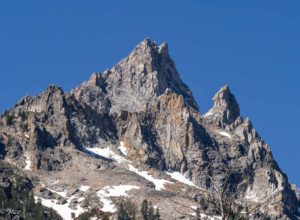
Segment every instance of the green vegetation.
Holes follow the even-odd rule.
[[[118,203],[117,218],[119,220],[135,220],[136,218],[136,208],[134,204],[129,200],[121,200],[119,204]]]
[[[61,219],[53,210],[43,207],[40,202],[35,203],[34,197],[32,189],[32,184],[30,180],[17,174],[14,169],[2,161],[0,161],[0,219],[7,220],[15,219],[34,220],[59,220]]]
[[[27,116],[28,117],[26,112],[22,111],[20,111],[18,115],[21,119],[23,121],[27,120]]]
[[[9,126],[13,125],[14,116],[7,114],[5,117],[6,125]]]
[[[144,200],[141,205],[140,213],[137,213],[136,209],[137,210],[135,205],[129,200],[122,200],[119,204],[118,206],[117,217],[118,220],[139,220],[137,219],[146,220],[160,220],[161,218],[160,219],[159,209],[157,208],[155,209],[152,205],[152,203],[147,200]]]
[[[157,207],[155,211],[153,206],[151,202],[149,202],[146,200],[145,199],[142,203],[141,208],[141,212],[143,220],[160,220],[160,217],[159,210]]]
[[[93,217],[97,217],[99,219],[105,220],[109,220],[110,215],[109,213],[105,213],[97,208],[95,208],[91,209],[91,210],[80,215],[76,218],[74,219],[79,220],[84,220],[89,219]]]

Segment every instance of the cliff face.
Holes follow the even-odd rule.
[[[31,175],[36,175],[45,180],[52,175],[72,171],[76,177],[72,182],[72,188],[79,184],[82,177],[93,182],[98,174],[106,184],[103,175],[107,173],[115,179],[113,183],[120,182],[134,182],[138,178],[146,179],[135,170],[147,169],[167,181],[166,171],[178,172],[204,191],[210,192],[213,186],[209,180],[212,175],[221,183],[228,177],[231,190],[241,202],[254,204],[264,202],[262,212],[274,219],[296,219],[298,200],[285,175],[274,160],[270,148],[257,133],[248,118],[244,120],[240,114],[239,104],[226,84],[213,98],[214,104],[211,110],[204,115],[200,114],[199,109],[190,89],[183,83],[169,54],[167,44],[158,45],[147,38],[135,48],[130,55],[122,60],[112,68],[102,73],[94,73],[90,79],[68,93],[64,93],[62,89],[56,86],[50,86],[41,94],[34,97],[26,97],[1,116],[0,125],[0,155],[2,159],[14,165],[19,169],[24,169]],[[157,187],[148,183],[140,187],[140,197],[150,190],[148,196],[157,193]],[[172,195],[181,199],[179,190],[165,188],[165,192],[172,193],[167,196],[161,190],[159,196],[163,199]],[[125,180],[119,171],[127,173],[128,178],[135,173],[134,178]],[[98,170],[93,177],[83,172],[94,172],[96,166]],[[232,170],[233,175],[225,176],[226,170]],[[170,215],[167,210],[162,210],[162,214]],[[61,175],[61,182],[69,183]],[[92,156],[91,160],[86,158]]]

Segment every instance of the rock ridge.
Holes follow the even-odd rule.
[[[260,210],[264,216],[255,219],[296,219],[299,214],[297,210],[298,199],[292,186],[274,159],[270,148],[259,135],[249,118],[242,119],[239,104],[227,85],[223,86],[213,98],[214,105],[205,115],[201,115],[197,104],[190,89],[182,81],[170,56],[167,42],[159,45],[149,39],[145,39],[133,49],[129,55],[113,67],[101,73],[96,71],[88,80],[69,92],[64,92],[62,88],[51,85],[41,94],[25,97],[0,117],[0,159],[27,173],[40,179],[36,184],[36,189],[43,188],[42,184],[54,177],[60,179],[65,190],[70,189],[75,190],[74,185],[91,184],[95,189],[114,184],[136,184],[141,190],[132,195],[137,202],[143,196],[157,202],[166,200],[172,196],[177,199],[187,199],[190,205],[194,200],[195,190],[208,193],[213,190],[208,174],[216,174],[219,182],[225,181],[225,169],[235,169],[234,174],[228,180],[232,191],[237,192],[237,198],[244,204],[256,204],[266,199],[271,201]],[[177,184],[169,177],[165,177],[168,171],[177,173],[188,179],[190,186]],[[166,201],[162,207],[162,213],[166,219],[175,217],[168,211],[173,206]],[[156,189],[155,180],[168,181],[167,187],[160,191]],[[149,178],[150,173],[157,176]]]

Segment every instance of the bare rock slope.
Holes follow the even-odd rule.
[[[169,54],[167,43],[160,45],[146,38],[129,55],[112,68],[100,73],[94,73],[91,78],[67,94],[58,86],[50,86],[42,93],[33,97],[25,97],[0,117],[0,158],[6,162],[25,172],[29,176],[38,180],[35,184],[36,199],[41,199],[43,205],[51,207],[60,213],[61,209],[68,210],[61,213],[64,219],[71,219],[72,212],[77,216],[91,206],[100,207],[107,212],[115,212],[114,200],[120,196],[130,196],[135,203],[140,204],[143,198],[147,198],[160,207],[163,219],[180,218],[180,213],[175,211],[181,208],[174,200],[194,207],[194,197],[199,191],[204,194],[212,191],[213,187],[210,181],[211,174],[220,182],[227,178],[225,174],[228,169],[234,170],[228,179],[231,190],[242,204],[256,204],[264,202],[261,212],[265,215],[261,219],[297,219],[298,199],[287,178],[273,158],[271,150],[255,130],[250,120],[241,118],[239,105],[226,84],[213,98],[214,104],[211,110],[204,115],[200,115],[199,108],[190,89],[183,83]]]

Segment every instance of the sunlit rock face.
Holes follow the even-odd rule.
[[[121,186],[127,186],[131,193],[123,192],[119,195],[130,195],[135,203],[139,204],[143,198],[147,198],[160,207],[163,219],[170,219],[177,216],[169,211],[177,205],[169,202],[169,197],[194,206],[194,196],[201,189],[205,195],[214,189],[207,175],[213,175],[220,184],[226,177],[225,172],[229,169],[235,170],[229,178],[230,192],[234,193],[242,204],[253,204],[267,201],[261,211],[272,219],[295,219],[297,214],[297,197],[286,176],[273,158],[270,148],[257,133],[249,119],[241,117],[239,104],[227,85],[221,88],[213,98],[213,107],[204,115],[200,114],[199,109],[190,89],[183,83],[170,56],[167,43],[159,45],[149,39],[145,39],[133,49],[129,55],[113,67],[101,73],[93,73],[90,79],[67,93],[57,86],[50,86],[42,93],[33,97],[25,97],[0,117],[0,159],[33,176],[38,176],[39,180],[34,182],[37,197],[42,198],[45,205],[50,204],[47,198],[53,198],[59,203],[64,201],[77,211],[77,215],[87,209],[84,199],[92,194],[99,199],[92,200],[92,207],[98,206],[106,210],[115,210],[113,203],[108,196]],[[57,195],[54,192],[65,192]],[[54,206],[59,210],[60,206]]]

